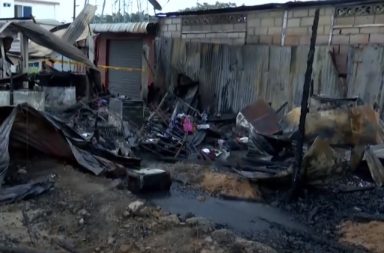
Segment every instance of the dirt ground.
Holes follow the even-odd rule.
[[[44,252],[116,252],[120,253],[151,252],[262,252],[275,252],[272,248],[258,242],[242,239],[226,229],[220,229],[206,219],[193,217],[184,220],[176,215],[167,212],[137,197],[125,189],[120,189],[120,181],[97,177],[81,172],[71,166],[62,164],[52,160],[45,160],[37,159],[26,164],[27,177],[36,177],[51,174],[55,179],[55,186],[53,190],[38,197],[12,204],[0,206],[0,249],[20,247],[32,248]]]
[[[374,221],[363,223],[359,222],[347,221],[342,223],[340,227],[341,241],[349,243],[355,245],[361,246],[367,249],[371,252],[376,253],[380,253],[384,252],[384,242],[383,238],[384,230],[384,222]]]

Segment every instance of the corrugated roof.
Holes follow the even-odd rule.
[[[105,32],[114,33],[129,33],[146,34],[149,32],[148,28],[153,25],[156,25],[156,23],[148,22],[133,22],[129,23],[111,23],[95,24],[91,24],[91,28],[93,32],[98,33],[107,33]]]
[[[304,7],[331,5],[357,4],[380,3],[383,1],[381,0],[317,0],[308,1],[304,2],[300,1],[292,1],[284,3],[271,3],[259,5],[249,6],[245,6],[245,5],[237,7],[233,7],[217,9],[204,10],[190,11],[184,11],[163,13],[159,13],[155,16],[160,17],[171,17],[189,15],[196,15],[213,14],[228,13],[250,11],[259,10],[282,9],[288,9]]]

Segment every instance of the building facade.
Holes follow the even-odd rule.
[[[167,13],[160,15],[160,34],[156,44],[158,79],[156,83],[163,87],[177,84],[177,74],[182,73],[200,82],[200,95],[204,106],[215,112],[236,112],[261,97],[272,103],[273,107],[277,109],[287,101],[290,107],[300,104],[304,76],[315,10],[320,8],[320,16],[317,37],[317,44],[313,76],[313,89],[315,94],[338,98],[359,96],[367,103],[377,103],[381,109],[380,114],[384,117],[384,90],[381,86],[384,82],[384,2],[369,0],[327,0],[307,2],[291,2],[284,4],[272,4],[203,11]]]
[[[38,19],[52,19],[56,20],[59,9],[60,2],[53,0],[0,0],[0,18],[14,18],[12,17],[21,18],[29,18],[33,16]]]

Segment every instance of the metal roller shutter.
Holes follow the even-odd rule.
[[[111,40],[109,45],[109,65],[119,67],[142,68],[142,62],[143,40]],[[112,94],[119,95],[124,95],[128,98],[137,99],[141,99],[141,94],[140,90],[141,86],[141,71],[126,71],[109,69],[108,73],[109,81],[109,89]]]

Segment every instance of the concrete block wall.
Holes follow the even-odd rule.
[[[160,19],[160,36],[170,38],[180,38],[181,36],[181,31],[182,27],[181,22],[181,17],[176,17],[172,18]]]

